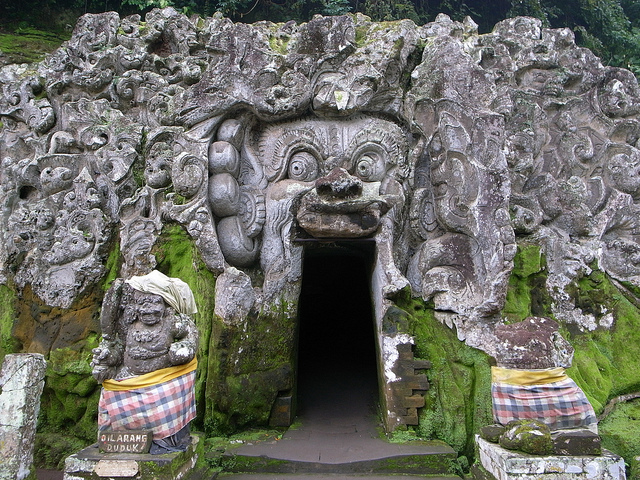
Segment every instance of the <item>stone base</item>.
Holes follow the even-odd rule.
[[[476,443],[478,447],[479,458],[482,466],[498,480],[622,480],[626,479],[624,459],[606,450],[599,456],[535,456],[504,449],[498,445],[486,441],[476,435]]]
[[[146,454],[100,453],[96,443],[66,458],[63,480],[151,480],[181,480],[194,470],[198,457],[198,448],[201,438],[196,434],[191,433],[192,442],[187,451],[156,455]]]

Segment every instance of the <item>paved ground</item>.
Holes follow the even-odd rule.
[[[252,445],[244,445],[234,450],[236,454],[252,456],[266,456],[270,458],[294,461],[338,464],[379,459],[393,456],[424,453],[425,447],[421,445],[401,444],[391,444],[381,438],[382,427],[375,409],[376,389],[375,380],[364,375],[357,376],[349,375],[342,378],[336,373],[322,376],[322,372],[318,372],[314,382],[301,390],[300,397],[299,426],[288,430],[281,440]],[[442,452],[451,452],[449,448],[443,448]]]
[[[371,372],[340,374],[338,369],[310,372],[314,380],[301,385],[299,393],[299,406],[298,419],[294,427],[288,430],[280,440],[253,444],[245,444],[233,450],[237,454],[252,456],[264,456],[275,459],[326,464],[341,464],[366,461],[395,456],[423,453],[425,449],[423,445],[393,444],[381,439],[382,426],[375,408],[377,393],[376,379]],[[346,475],[338,474],[223,474],[218,479],[239,480],[316,480],[320,479],[341,480],[364,478],[368,480],[385,480],[392,479],[411,480],[425,477],[407,475],[399,476],[366,475],[355,473]],[[37,480],[62,480],[62,472],[39,470]],[[451,451],[443,446],[442,451]],[[438,477],[428,477],[433,480]]]
[[[50,470],[41,469],[37,470],[37,480],[62,480],[63,478],[63,472],[54,470]]]

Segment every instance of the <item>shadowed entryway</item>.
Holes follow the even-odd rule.
[[[374,242],[343,242],[339,245],[310,242],[305,247],[302,291],[300,299],[297,386],[298,409],[295,426],[287,431],[281,439],[242,445],[229,454],[250,461],[254,472],[261,472],[255,478],[286,478],[280,474],[318,475],[322,478],[337,474],[345,478],[384,472],[385,476],[371,477],[381,479],[400,474],[434,474],[442,472],[440,464],[455,459],[455,452],[447,445],[422,442],[403,444],[388,443],[381,435],[382,424],[376,407],[379,399],[376,344],[370,289]],[[439,477],[460,480],[456,475]],[[269,476],[268,472],[278,472],[279,476]]]
[[[302,290],[300,300],[298,358],[298,416],[308,420],[326,414],[335,419],[337,412],[373,415],[377,396],[376,351],[370,289],[373,249],[373,243],[358,242],[344,246],[312,245],[305,249]]]

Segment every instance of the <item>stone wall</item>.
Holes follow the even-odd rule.
[[[372,240],[375,246],[371,285],[386,426],[390,430],[413,423],[422,431],[447,437],[455,426],[438,422],[434,405],[448,405],[452,389],[431,390],[422,407],[430,373],[423,366],[466,363],[452,358],[426,358],[424,319],[439,321],[480,356],[466,364],[480,380],[501,347],[494,333],[496,325],[533,315],[554,317],[577,352],[572,373],[598,410],[613,396],[639,386],[637,329],[640,262],[637,224],[640,195],[640,90],[630,71],[605,66],[588,50],[576,46],[571,30],[544,30],[537,19],[518,18],[501,21],[491,33],[479,35],[474,21],[454,22],[444,15],[421,27],[408,20],[376,24],[364,16],[318,17],[305,24],[236,24],[220,16],[190,19],[169,8],[126,18],[110,13],[82,16],[70,40],[39,64],[6,66],[0,70],[0,151],[1,171],[0,314],[3,351],[39,352],[55,359],[45,390],[43,430],[59,431],[68,421],[53,413],[62,402],[70,420],[91,423],[96,387],[88,378],[88,358],[100,335],[97,320],[103,294],[112,278],[146,273],[154,268],[187,281],[196,293],[201,344],[198,390],[200,424],[209,434],[268,422],[273,402],[294,390],[296,327],[305,241]],[[466,418],[486,417],[486,392],[471,381],[462,390]],[[398,313],[398,304],[418,303],[413,312]],[[472,439],[473,422],[467,420],[468,432],[454,438]]]

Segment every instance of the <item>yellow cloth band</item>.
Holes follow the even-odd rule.
[[[499,383],[504,383],[514,385],[538,385],[552,383],[565,380],[568,378],[563,367],[558,367],[549,369],[531,370],[527,370],[511,369],[499,367],[491,367],[492,377],[492,382]]]
[[[123,391],[137,389],[159,384],[172,380],[180,376],[193,371],[197,369],[197,359],[194,357],[189,363],[157,370],[146,374],[121,380],[116,380],[110,379],[103,381],[102,385],[104,389],[112,391]]]

